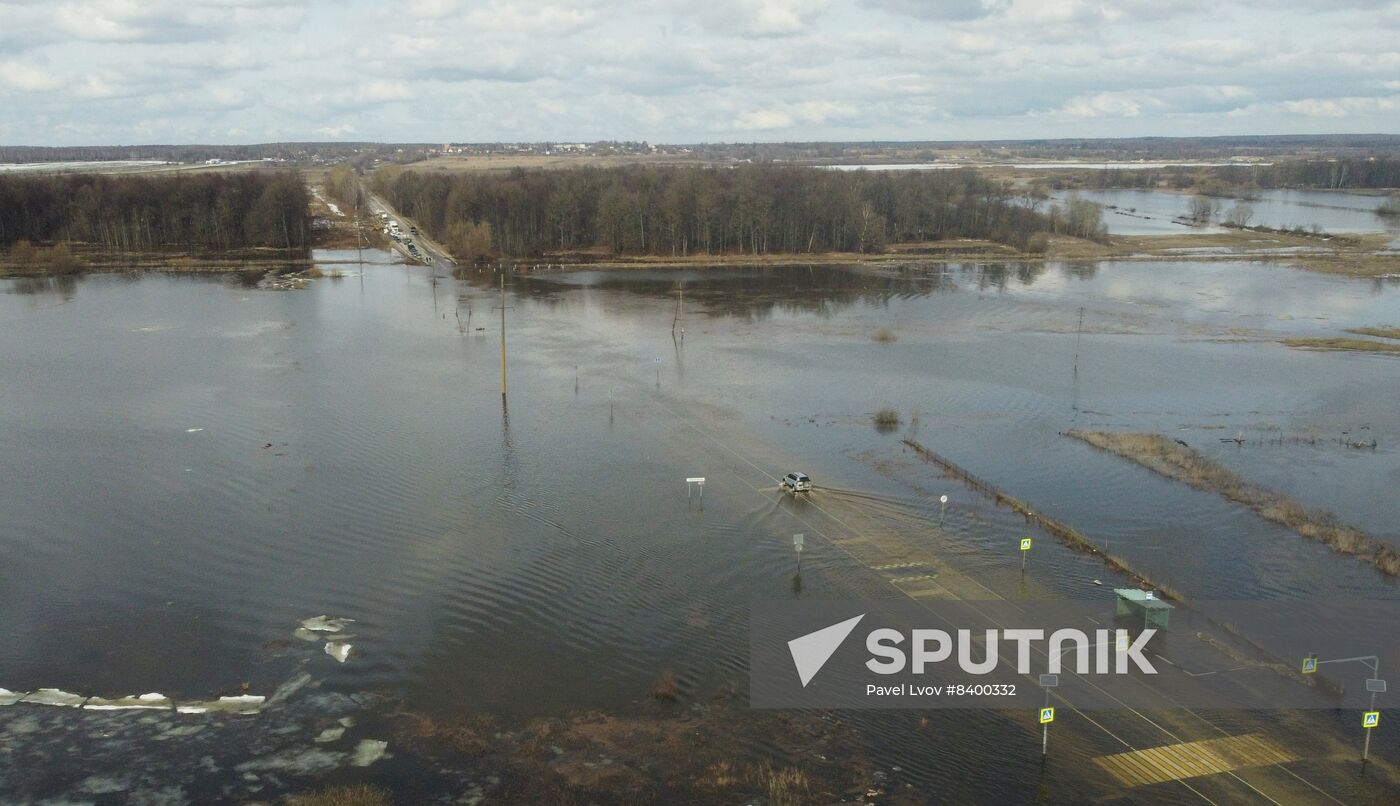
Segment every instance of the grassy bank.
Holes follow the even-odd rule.
[[[539,265],[567,268],[629,269],[695,268],[709,266],[746,266],[886,265],[897,266],[979,262],[1031,263],[1066,261],[1247,261],[1297,267],[1316,272],[1361,277],[1400,277],[1400,256],[1375,254],[1383,245],[1379,236],[1357,236],[1352,244],[1328,244],[1323,246],[1292,234],[1266,235],[1235,230],[1221,233],[1185,232],[1173,235],[1111,236],[1106,243],[1060,235],[1048,238],[1043,251],[1021,251],[1004,244],[972,238],[893,244],[881,252],[813,252],[749,254],[619,255],[602,248],[548,251],[539,256],[502,261],[524,266]],[[484,263],[494,266],[500,259],[492,259]],[[470,268],[476,260],[462,263]]]
[[[1212,491],[1232,502],[1245,505],[1267,520],[1289,527],[1302,536],[1326,544],[1336,552],[1363,560],[1387,575],[1400,575],[1400,554],[1357,528],[1340,523],[1332,513],[1320,510],[1309,511],[1299,503],[1280,493],[1251,484],[1233,472],[1190,448],[1159,434],[1091,431],[1071,431],[1067,434],[1092,446],[1132,461],[1163,476],[1186,483],[1198,489]]]
[[[1400,340],[1400,328],[1386,327],[1365,327],[1347,330],[1348,332],[1360,335],[1370,336],[1379,338],[1394,339]]]
[[[220,250],[163,249],[159,250],[108,250],[85,244],[60,244],[44,246],[31,246],[25,244],[0,252],[0,277],[45,277],[68,276],[86,273],[155,272],[184,273],[242,273],[275,271],[303,268],[312,264],[311,256],[303,250],[290,251],[273,248],[251,248]]]
[[[1291,347],[1311,350],[1365,352],[1383,354],[1400,355],[1400,344],[1361,339],[1338,337],[1321,337],[1317,338],[1297,338],[1283,339],[1282,343]]]

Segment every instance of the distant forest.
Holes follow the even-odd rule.
[[[421,173],[394,167],[377,170],[372,179],[374,189],[465,260],[493,253],[515,257],[602,247],[619,254],[653,255],[878,252],[888,244],[958,238],[983,238],[1030,250],[1043,249],[1047,232],[1102,238],[1101,208],[1091,202],[1044,208],[973,171],[859,172],[750,165],[733,168],[632,166],[450,175]]]
[[[218,249],[265,247],[304,251],[310,244],[309,196],[301,176],[292,171],[155,176],[116,176],[92,175],[34,176],[0,175],[0,247],[23,241],[84,243],[109,250],[148,250],[174,247]]]
[[[1375,158],[1296,160],[1281,161],[1270,165],[1235,165],[1204,168],[1183,166],[1159,169],[1105,170],[1084,171],[1069,177],[1078,187],[1107,188],[1151,188],[1163,185],[1179,189],[1194,188],[1230,194],[1240,190],[1286,188],[1313,189],[1385,189],[1400,188],[1400,158],[1376,157]]]

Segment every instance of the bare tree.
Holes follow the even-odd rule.
[[[1254,212],[1251,206],[1242,202],[1238,202],[1226,213],[1226,220],[1229,225],[1236,227],[1243,228],[1248,226],[1253,217]]]

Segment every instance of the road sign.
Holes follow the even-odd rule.
[[[793,545],[795,550],[800,553],[804,548],[805,535],[801,533],[793,534]]]
[[[1129,648],[1129,636],[1124,632],[1119,631],[1116,640],[1116,649],[1120,652],[1126,652]]]
[[[1054,707],[1043,707],[1039,713],[1039,724],[1047,724],[1054,721]]]
[[[1043,673],[1039,675],[1039,684],[1043,687],[1049,688],[1058,686],[1058,674],[1045,674]]]
[[[1373,693],[1386,693],[1387,689],[1386,680],[1375,678],[1365,680],[1365,685],[1366,691]]]
[[[662,361],[661,357],[657,356],[659,357],[655,357],[654,362],[659,365]]]
[[[693,483],[704,484],[706,479],[703,477],[690,477],[686,479],[686,483]]]
[[[1024,552],[1030,550],[1032,543],[1032,538],[1022,538],[1020,541],[1020,550]]]
[[[1370,729],[1375,728],[1378,726],[1380,715],[1380,711],[1371,711],[1363,713],[1363,727]]]
[[[1303,659],[1301,671],[1302,674],[1314,674],[1317,670],[1317,657],[1307,657]]]
[[[949,500],[947,495],[946,494],[942,495],[941,495],[939,499],[941,504],[946,504]]]

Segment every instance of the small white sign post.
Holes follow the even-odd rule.
[[[943,521],[946,513],[946,507],[949,500],[947,494],[940,495],[940,525]]]
[[[699,493],[699,497],[703,499],[703,495],[704,485],[706,480],[705,477],[690,477],[686,479],[687,487],[688,500],[691,500],[692,490],[693,490],[692,485],[698,486]]]
[[[804,549],[805,537],[804,533],[797,533],[793,535],[793,546],[797,555],[797,573],[800,577],[801,569],[801,561],[802,553]]]
[[[1032,538],[1022,538],[1020,541],[1020,549],[1022,562],[1021,567],[1022,574],[1024,574],[1026,566],[1026,558],[1031,548],[1032,542]]]

